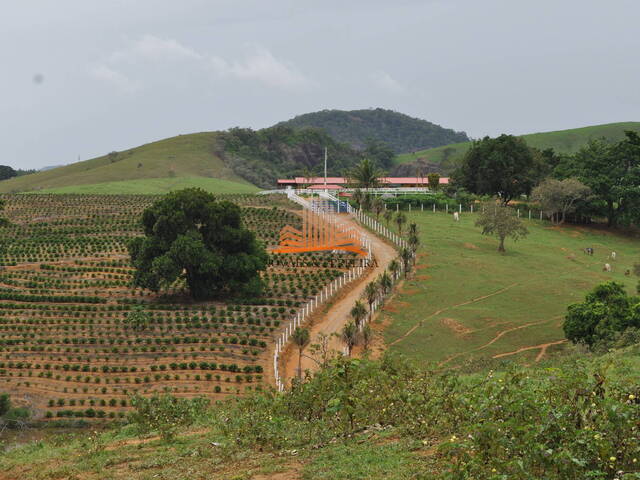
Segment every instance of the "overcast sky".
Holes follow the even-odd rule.
[[[0,18],[0,162],[20,169],[70,163],[182,133],[224,129],[234,126],[262,128],[302,113],[323,109],[389,108],[479,137],[507,132],[517,134],[640,119],[640,29],[640,0],[92,0],[3,0]]]

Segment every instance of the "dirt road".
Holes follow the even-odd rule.
[[[319,333],[331,334],[340,332],[342,328],[350,319],[349,313],[355,302],[362,297],[366,285],[382,274],[389,264],[397,255],[397,251],[390,245],[361,226],[353,219],[349,217],[341,217],[344,221],[366,235],[371,241],[371,246],[375,262],[373,267],[360,279],[351,284],[348,291],[336,300],[326,311],[322,310],[313,318],[312,326],[310,327],[311,343],[316,343]],[[297,375],[298,361],[298,350],[289,343],[287,350],[283,352],[280,369],[285,385],[290,385],[290,379]],[[318,368],[317,363],[308,358],[302,358],[302,371],[308,369],[312,371]],[[332,337],[330,341],[330,350],[343,351],[343,345],[339,338]]]

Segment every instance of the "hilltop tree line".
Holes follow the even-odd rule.
[[[502,135],[496,138],[487,137],[475,142],[465,156],[461,165],[452,176],[454,189],[463,190],[480,195],[496,195],[506,206],[510,201],[526,197],[540,203],[549,218],[560,223],[566,220],[568,214],[585,219],[606,218],[609,226],[625,226],[640,223],[640,137],[637,132],[627,131],[624,139],[616,143],[608,143],[603,140],[592,140],[573,155],[559,155],[551,149],[542,151],[528,146],[523,139],[509,135]]]
[[[36,173],[37,170],[29,170],[15,169],[10,166],[4,165],[0,165],[0,181],[9,179],[15,177],[29,174]]]
[[[370,142],[385,142],[394,153],[403,153],[455,143],[469,141],[468,136],[463,132],[457,132],[424,120],[415,118],[390,110],[377,108],[371,109],[347,111],[335,110],[325,110],[301,115],[276,125],[290,127],[297,129],[316,128],[324,129],[335,141],[345,143],[358,150],[363,150],[367,148]]]

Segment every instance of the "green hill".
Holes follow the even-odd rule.
[[[37,192],[91,193],[163,193],[179,186],[202,185],[208,190],[243,193],[256,190],[256,186],[269,189],[275,186],[278,177],[302,175],[310,171],[320,172],[326,146],[331,159],[329,170],[330,175],[339,175],[359,161],[361,154],[349,146],[336,141],[325,132],[317,129],[296,130],[288,127],[273,127],[255,131],[251,129],[235,128],[222,132],[206,132],[177,136],[81,162],[7,180],[0,182],[0,193]]]
[[[237,182],[243,188],[251,184],[229,169],[216,151],[218,134],[214,132],[204,132],[173,137],[89,160],[0,182],[0,193],[10,193],[28,191],[37,191],[71,186],[100,184],[110,182],[177,177],[195,177],[216,178],[230,182]]]
[[[326,110],[300,115],[290,120],[279,123],[275,126],[286,126],[298,129],[313,127],[323,129],[337,141],[348,144],[357,149],[363,149],[369,139],[384,141],[397,153],[408,152],[418,149],[430,148],[468,140],[466,133],[445,128],[430,122],[390,110],[377,108],[371,109],[346,111],[338,110]]]
[[[593,139],[604,138],[613,142],[621,140],[624,136],[624,130],[633,130],[640,131],[640,122],[622,122],[616,123],[599,125],[573,129],[538,133],[528,134],[522,136],[530,146],[540,149],[552,148],[559,153],[574,153],[589,141]],[[461,142],[415,152],[402,154],[396,157],[396,163],[400,165],[420,161],[427,164],[438,164],[444,173],[450,173],[455,167],[461,158],[470,147],[471,142]]]

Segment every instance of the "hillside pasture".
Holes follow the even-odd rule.
[[[385,308],[378,321],[385,326],[384,337],[386,345],[415,359],[434,362],[442,366],[455,366],[472,359],[495,358],[532,363],[564,347],[562,325],[567,305],[581,301],[586,293],[597,284],[609,280],[621,281],[632,294],[639,279],[623,274],[640,260],[640,243],[637,239],[620,235],[601,229],[582,226],[555,226],[543,221],[524,221],[530,232],[529,236],[515,243],[507,239],[505,255],[497,252],[497,238],[480,235],[480,229],[474,226],[476,214],[462,214],[459,223],[446,213],[408,212],[408,223],[416,222],[420,231],[421,242],[415,274]],[[590,257],[582,251],[586,247],[593,247],[596,253]],[[603,272],[603,265],[608,262],[614,267],[611,273]],[[613,250],[618,254],[614,262],[608,257]]]
[[[558,153],[574,153],[591,140],[604,138],[612,142],[623,140],[625,130],[640,131],[640,122],[620,122],[573,129],[527,134],[522,136],[528,145],[542,150],[552,148]],[[447,170],[453,169],[471,146],[471,142],[462,142],[399,155],[395,158],[397,164],[411,162],[421,159],[440,164]]]
[[[37,191],[72,186],[143,179],[194,176],[221,179],[251,185],[233,173],[217,155],[217,135],[214,131],[172,137],[88,160],[0,182],[0,193],[16,193],[28,191]]]

